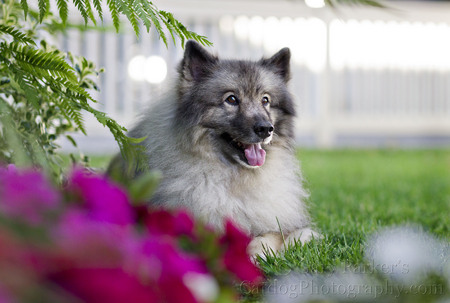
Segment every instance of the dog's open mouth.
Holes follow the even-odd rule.
[[[230,145],[238,152],[240,159],[249,165],[253,167],[258,166],[262,166],[265,161],[266,151],[261,147],[261,143],[246,144],[232,138],[230,134],[224,132],[220,137],[224,140]]]

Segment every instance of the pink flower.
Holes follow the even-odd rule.
[[[11,298],[11,297],[7,291],[0,284],[0,303],[9,303],[14,302]]]
[[[77,209],[72,209],[67,211],[61,218],[60,223],[56,226],[52,232],[53,239],[59,258],[78,265],[85,265],[89,264],[100,265],[117,266],[123,263],[124,259],[125,253],[130,245],[137,241],[137,237],[131,226],[124,226],[102,221],[97,221],[93,220],[87,215],[85,211]]]
[[[225,233],[220,240],[221,243],[226,249],[223,259],[224,264],[227,269],[236,275],[237,278],[244,282],[254,285],[261,283],[263,279],[262,273],[258,267],[252,263],[246,251],[247,247],[250,242],[250,237],[237,228],[229,219],[226,223]]]
[[[86,303],[97,303],[101,302],[116,303],[130,302],[137,303],[144,303],[161,302],[158,296],[154,285],[148,285],[144,282],[139,280],[136,276],[130,274],[119,268],[71,268],[53,275],[51,279],[66,290]]]
[[[193,236],[194,222],[191,216],[187,212],[181,211],[174,213],[164,210],[150,210],[146,215],[144,219],[144,223],[148,230],[150,234],[161,235],[166,235],[174,237],[178,236],[183,235]]]
[[[33,170],[18,171],[14,165],[9,165],[7,169],[0,169],[0,212],[6,216],[20,219],[32,225],[37,225],[45,221],[45,216],[51,212],[56,210],[60,203],[60,196],[43,174]]]
[[[162,302],[175,303],[180,302],[193,303],[197,301],[189,288],[184,282],[184,278],[192,273],[208,275],[206,267],[202,261],[177,249],[174,242],[167,238],[155,235],[151,235],[143,241],[138,249],[132,254],[128,255],[129,260],[126,267],[133,272],[138,273],[146,280],[153,281],[159,290],[159,296],[163,298]]]
[[[239,279],[254,285],[262,280],[261,272],[251,262],[245,251],[250,239],[229,221],[226,226],[226,232],[219,242],[213,232],[195,225],[191,216],[183,211],[170,212],[163,210],[152,211],[145,207],[133,207],[125,191],[113,184],[105,177],[76,170],[70,176],[64,195],[60,195],[42,175],[35,171],[19,171],[12,165],[7,169],[0,170],[0,216],[24,221],[34,225],[27,230],[39,229],[46,242],[30,242],[27,233],[18,233],[8,224],[0,223],[0,249],[0,265],[7,265],[8,273],[24,281],[17,289],[0,289],[0,300],[8,300],[10,293],[15,296],[36,286],[44,294],[53,292],[56,283],[71,296],[68,300],[78,298],[84,302],[148,302],[185,303],[212,302],[218,298],[219,286],[208,270],[207,263],[213,272],[227,276],[219,282],[228,284],[230,280],[225,268]],[[191,254],[181,250],[180,243],[186,249],[190,249]]]
[[[75,170],[70,178],[69,189],[80,195],[85,204],[85,212],[92,220],[106,222],[121,225],[126,225],[134,223],[134,213],[127,195],[124,190],[113,184],[105,177],[93,174],[80,170]]]
[[[163,238],[154,236],[150,236],[143,241],[141,248],[142,255],[148,258],[157,258],[162,263],[162,271],[161,276],[164,280],[165,277],[181,277],[185,274],[190,272],[201,273],[206,273],[207,271],[205,266],[200,260],[177,249],[174,243]]]
[[[83,210],[73,210],[62,216],[60,225],[56,229],[54,239],[56,243],[55,273],[51,278],[70,292],[89,302],[107,302],[110,298],[101,290],[97,295],[91,285],[101,286],[107,289],[119,287],[114,279],[104,278],[103,273],[108,272],[118,276],[118,280],[124,283],[123,295],[117,290],[111,291],[119,298],[124,297],[127,290],[135,291],[139,294],[143,293],[142,298],[151,293],[161,302],[175,303],[180,302],[198,302],[187,284],[186,286],[184,278],[190,273],[209,275],[208,274],[205,264],[199,259],[185,253],[177,248],[177,242],[163,233],[155,233],[144,235],[138,233],[130,226],[123,226],[102,221],[95,221],[85,216]],[[92,271],[94,273],[92,278],[83,280],[81,272],[88,274]],[[133,302],[134,294],[130,294],[127,301]],[[140,288],[144,285],[148,289],[144,291]],[[135,300],[139,302],[139,296]],[[185,218],[183,214],[180,218]]]

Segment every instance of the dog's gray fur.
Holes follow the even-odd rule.
[[[189,41],[186,45],[184,57],[179,67],[179,78],[176,90],[166,96],[146,114],[130,133],[131,137],[147,137],[144,143],[149,168],[161,171],[163,177],[152,199],[152,204],[167,208],[185,208],[218,230],[222,230],[224,218],[230,218],[256,239],[250,253],[261,253],[261,244],[265,244],[278,251],[281,246],[280,229],[287,238],[291,233],[296,239],[307,238],[314,234],[308,227],[310,222],[304,202],[308,195],[302,185],[302,177],[294,152],[294,104],[288,89],[290,52],[286,47],[272,57],[255,62],[232,60],[221,60],[209,53],[195,42]],[[266,152],[265,163],[261,166],[250,165],[246,158],[223,137],[224,132],[231,138],[247,144],[260,142]],[[261,139],[256,133],[255,124],[272,125],[274,129],[268,138]],[[237,97],[239,104],[232,105],[226,100],[231,94]],[[270,104],[263,105],[260,100],[267,95],[270,99]]]

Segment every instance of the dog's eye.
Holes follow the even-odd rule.
[[[265,96],[262,98],[262,103],[265,107],[266,106],[269,104],[270,104],[270,102],[269,97]]]
[[[239,103],[239,102],[236,96],[232,95],[231,95],[227,97],[225,101],[229,104],[232,105],[238,105]]]

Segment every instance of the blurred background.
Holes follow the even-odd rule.
[[[290,87],[296,101],[298,116],[296,128],[298,146],[327,148],[340,147],[450,147],[450,1],[384,1],[388,8],[376,8],[357,6],[324,7],[323,0],[166,0],[154,2],[161,9],[170,11],[191,30],[207,37],[215,45],[208,50],[224,58],[256,59],[271,55],[283,47],[290,47],[292,54],[292,77]],[[166,48],[153,29],[148,34],[143,27],[139,40],[125,21],[121,26],[121,32],[118,36],[112,28],[108,30],[109,21],[105,15],[104,24],[107,30],[69,30],[58,39],[63,50],[84,56],[106,70],[99,81],[101,91],[92,94],[99,101],[97,108],[106,112],[127,128],[131,127],[136,118],[173,84],[177,65],[182,56],[182,47],[171,44]],[[86,124],[89,136],[76,136],[79,147],[84,153],[97,154],[113,153],[119,150],[111,134],[91,117],[86,115]],[[62,141],[63,151],[71,151],[71,143]],[[72,22],[84,24],[74,16]]]

